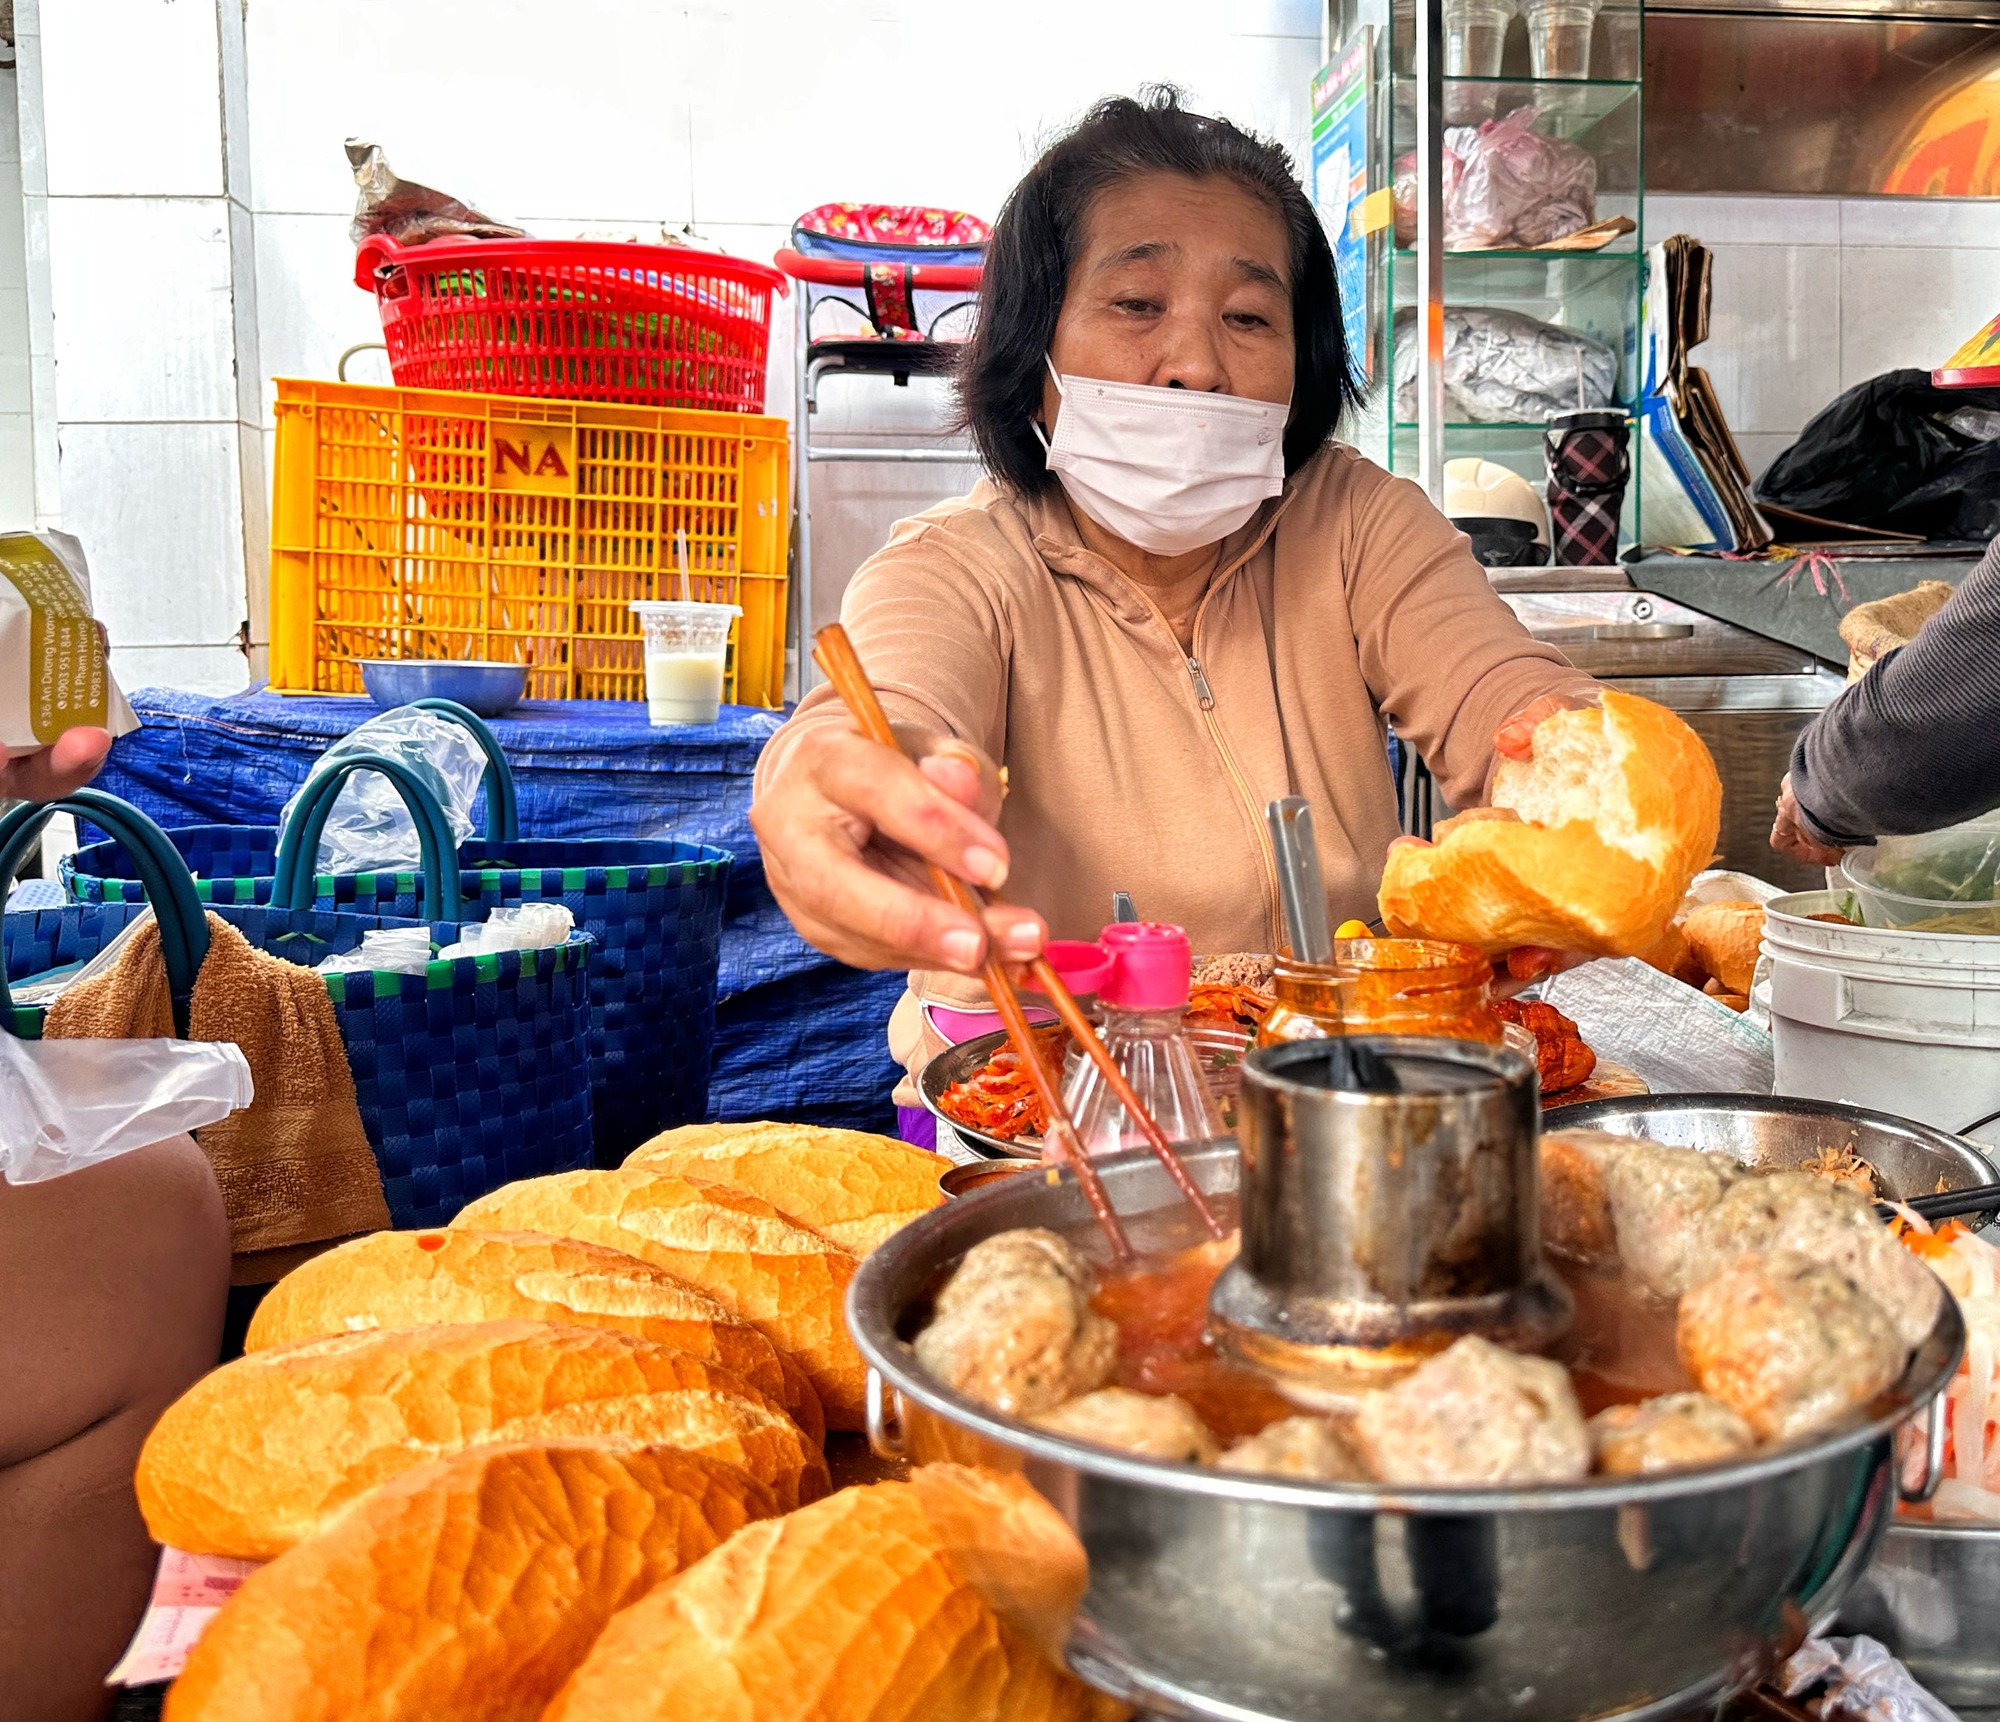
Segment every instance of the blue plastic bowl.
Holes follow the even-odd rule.
[[[387,709],[425,698],[441,697],[455,701],[485,718],[502,716],[522,700],[528,669],[523,665],[471,660],[361,660],[361,673],[366,692],[377,705]]]

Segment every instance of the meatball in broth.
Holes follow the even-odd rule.
[[[1077,1251],[1053,1231],[1026,1229],[995,1235],[972,1248],[936,1299],[937,1318],[915,1339],[918,1361],[945,1385],[1003,1412],[1031,1417],[1101,1386],[1114,1370],[1117,1345],[1116,1327],[1089,1307],[1092,1273]]]

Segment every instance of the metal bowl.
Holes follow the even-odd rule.
[[[473,660],[361,660],[363,686],[377,705],[388,709],[425,698],[448,698],[487,718],[503,716],[523,699],[528,669],[525,665]]]
[[[952,1119],[941,1109],[941,1097],[948,1087],[975,1074],[1008,1040],[1003,1029],[946,1048],[928,1061],[916,1079],[922,1106],[968,1148],[987,1157],[1038,1160],[1042,1158],[1042,1138],[1034,1134],[1006,1140]],[[1226,1124],[1233,1122],[1233,1110],[1240,1087],[1242,1057],[1252,1038],[1248,1030],[1237,1033],[1223,1029],[1196,1028],[1185,1031],[1201,1062],[1210,1091],[1224,1111]]]
[[[939,1185],[947,1198],[958,1198],[990,1185],[1003,1177],[1033,1171],[1032,1163],[1014,1158],[975,1161],[954,1165],[939,1178]]]
[[[1842,1630],[1868,1633],[1888,1645],[1931,1692],[1948,1705],[1969,1710],[2000,1707],[2000,1528],[1969,1523],[1892,1522],[1875,1560],[1840,1611]]]
[[[1884,1194],[1900,1198],[1993,1182],[1997,1177],[1988,1158],[1962,1139],[1912,1121],[1835,1102],[1726,1095],[1678,1095],[1576,1106],[1545,1114],[1546,1128],[1590,1127],[1723,1152],[1752,1165],[1784,1167],[1802,1165],[1827,1145],[1847,1146],[1874,1168]],[[1902,1657],[1921,1681],[1949,1705],[2000,1707],[2000,1527],[1899,1521],[1891,1523],[1873,1563],[1841,1611],[1842,1629],[1870,1632]],[[1990,1223],[1990,1215],[1965,1217],[1974,1226]]]
[[[1723,1153],[1744,1164],[1772,1170],[1802,1167],[1826,1148],[1849,1149],[1873,1169],[1881,1195],[1894,1200],[2000,1181],[1992,1162],[1974,1146],[1937,1128],[1837,1101],[1698,1093],[1615,1098],[1550,1109],[1543,1115],[1543,1129],[1594,1128],[1670,1145]],[[1965,1217],[1975,1227],[1990,1222],[1991,1215]]]
[[[900,1232],[864,1261],[849,1291],[848,1321],[868,1365],[870,1435],[882,1453],[977,1462],[1023,1473],[1073,1524],[1090,1558],[1090,1585],[1072,1623],[1067,1656],[1083,1677],[1168,1718],[1302,1722],[1363,1717],[1388,1722],[1568,1722],[1616,1714],[1665,1719],[1759,1676],[1806,1625],[1828,1619],[1868,1561],[1894,1502],[1892,1432],[1944,1387],[1962,1350],[1962,1323],[1951,1301],[1899,1380],[1864,1418],[1826,1437],[1695,1472],[1520,1489],[1403,1489],[1300,1483],[1148,1461],[1037,1431],[945,1389],[919,1369],[908,1341],[944,1271],[978,1240],[1017,1226],[1049,1226],[1095,1248],[1088,1208],[1071,1174],[1060,1179],[1012,1178],[944,1205]],[[1192,1240],[1193,1221],[1150,1156],[1128,1155],[1099,1163],[1108,1190],[1138,1244],[1150,1250]],[[1184,1156],[1199,1185],[1225,1202],[1237,1185],[1234,1146],[1214,1143]]]

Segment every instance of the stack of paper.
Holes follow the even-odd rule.
[[[1781,539],[1793,547],[1860,540],[1917,542],[1907,535],[1865,529],[1751,499],[1750,475],[1706,371],[1690,362],[1689,352],[1708,338],[1712,282],[1712,253],[1689,235],[1675,235],[1650,249],[1642,321],[1642,379],[1640,455],[1647,541],[1679,548],[1753,553]]]

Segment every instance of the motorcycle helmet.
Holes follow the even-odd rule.
[[[1500,463],[1482,458],[1466,457],[1446,461],[1443,476],[1443,512],[1470,538],[1475,558],[1485,567],[1543,566],[1550,561],[1547,513],[1544,500],[1527,478]]]

